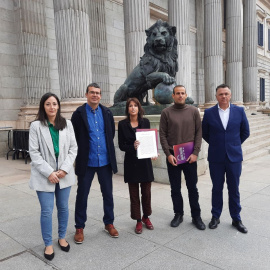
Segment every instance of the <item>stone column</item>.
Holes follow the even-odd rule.
[[[91,62],[90,35],[89,25],[88,4],[88,0],[75,0],[71,1],[61,0],[54,0],[55,23],[57,46],[57,51],[59,70],[61,95],[62,99],[77,98],[84,98],[85,94],[86,86],[92,81]]]
[[[22,96],[23,98],[24,106],[33,105],[38,104],[42,95],[47,92],[51,91],[59,95],[59,86],[58,69],[50,62],[55,60],[56,51],[54,25],[53,20],[48,14],[50,10],[49,5],[52,4],[52,0],[48,0],[46,4],[42,1],[26,0],[23,1],[15,0],[14,5],[15,18],[18,40],[18,50],[20,57],[21,76],[23,92]],[[25,113],[21,113],[22,118],[25,118]]]
[[[108,60],[107,37],[106,31],[105,4],[105,0],[89,0],[90,16],[90,28],[91,54],[92,79],[92,80],[100,85],[102,92],[102,99],[101,101],[103,105],[110,105],[110,94],[109,75]]]
[[[169,24],[176,27],[176,35],[178,42],[178,65],[179,69],[176,75],[176,84],[180,84],[185,86],[189,96],[192,96],[191,89],[191,51],[189,41],[189,37],[190,33],[189,28],[189,0],[169,0],[168,4],[169,10],[168,9],[169,17]]]
[[[245,104],[253,104],[257,102],[257,73],[258,75],[257,66],[257,30],[256,7],[256,0],[244,0],[243,3],[244,7],[243,12],[243,23],[244,31],[243,35],[244,39],[243,46],[243,89],[244,97],[243,99]]]
[[[205,0],[204,5],[205,14],[204,29],[204,38],[205,42],[204,46],[205,50],[205,89],[206,93],[205,102],[206,102],[205,107],[212,105],[216,103],[215,92],[216,94],[216,88],[219,84],[223,83],[223,72],[222,33],[222,11],[221,0]]]
[[[126,59],[127,75],[129,75],[134,68],[139,62],[144,53],[144,48],[146,37],[145,30],[149,28],[150,23],[149,0],[124,0],[124,21],[125,37]]]
[[[226,14],[226,60],[227,64],[226,69],[226,84],[229,85],[232,92],[232,102],[238,104],[243,104],[243,92],[242,57],[243,34],[242,27],[242,20],[241,16],[242,0],[231,0],[227,1]]]
[[[195,5],[196,3],[196,26],[197,30],[196,45],[197,46],[196,59],[197,63],[196,68],[196,73],[197,71],[196,77],[197,81],[196,86],[197,98],[199,107],[203,106],[205,102],[205,98],[204,71],[204,5],[203,1],[199,0],[196,0]]]

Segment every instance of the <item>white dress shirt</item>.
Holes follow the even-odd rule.
[[[230,112],[230,104],[229,102],[229,107],[225,110],[221,109],[218,103],[218,109],[220,118],[223,126],[225,130],[226,130],[229,118]]]

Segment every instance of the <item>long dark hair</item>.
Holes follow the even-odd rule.
[[[45,111],[44,105],[47,99],[51,97],[54,97],[57,101],[59,108],[56,115],[55,122],[55,129],[59,130],[63,130],[67,125],[66,120],[65,118],[61,116],[61,108],[59,98],[54,94],[50,92],[48,92],[43,95],[40,101],[39,108],[36,118],[36,120],[39,120],[43,125],[47,126],[48,117]]]
[[[129,106],[132,101],[138,106],[138,120],[142,119],[144,114],[144,110],[141,105],[138,99],[134,97],[133,98],[129,98],[126,103],[126,106],[125,113],[128,119],[130,120],[129,111],[128,113]]]

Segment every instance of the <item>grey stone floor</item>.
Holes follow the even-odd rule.
[[[88,219],[85,230],[85,242],[81,245],[77,245],[73,242],[74,228],[74,205],[76,194],[76,186],[72,187],[70,202],[70,214],[67,238],[72,248],[69,253],[62,252],[57,245],[57,224],[56,213],[54,213],[54,231],[55,257],[51,263],[43,258],[44,245],[41,237],[39,221],[40,209],[36,194],[28,186],[30,170],[29,164],[25,165],[22,159],[13,161],[0,158],[0,269],[125,269],[240,269],[270,269],[270,155],[243,163],[243,170],[240,187],[241,191],[242,215],[243,222],[249,230],[248,235],[241,234],[231,225],[231,221],[228,211],[228,198],[226,188],[224,192],[224,208],[219,227],[215,230],[198,231],[191,222],[186,186],[183,183],[183,193],[185,205],[185,211],[184,222],[177,228],[172,228],[168,225],[173,216],[172,205],[169,186],[153,182],[152,191],[152,204],[153,212],[151,219],[155,227],[153,231],[145,229],[141,235],[135,235],[134,230],[135,222],[130,219],[129,206],[129,196],[127,186],[123,181],[123,176],[114,175],[115,225],[119,231],[120,235],[118,239],[111,239],[103,229],[102,217],[103,213],[102,199],[97,178],[93,183],[89,198]],[[203,219],[208,226],[211,215],[211,182],[208,174],[199,177],[198,185]]]

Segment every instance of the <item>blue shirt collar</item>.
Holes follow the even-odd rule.
[[[97,105],[99,106],[95,109],[94,109],[90,106],[88,105],[90,104],[86,103],[86,110],[88,110],[90,112],[94,113],[99,111],[99,107],[101,106]]]

